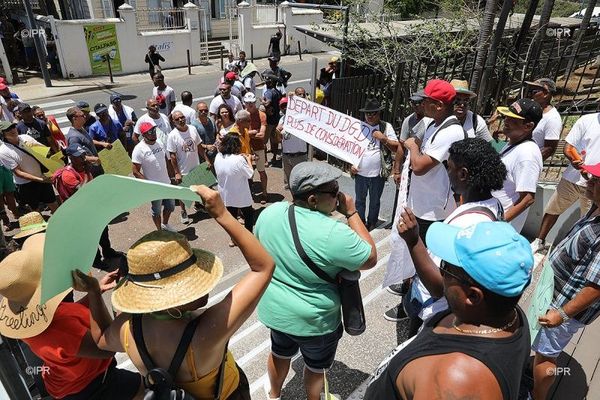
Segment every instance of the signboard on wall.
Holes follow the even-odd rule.
[[[120,72],[122,69],[115,24],[99,24],[97,25],[85,25],[83,28],[91,67],[93,75],[102,75],[108,73],[108,65],[106,58],[110,58],[111,67],[113,72]]]

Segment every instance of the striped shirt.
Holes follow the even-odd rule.
[[[553,306],[558,308],[563,306],[577,295],[589,282],[600,286],[600,215],[590,216],[598,208],[593,206],[589,213],[577,222],[562,241],[555,248],[550,255],[549,260],[555,274],[555,289]],[[592,323],[600,314],[600,301],[597,301],[573,317],[586,325]]]

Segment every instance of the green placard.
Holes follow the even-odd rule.
[[[538,322],[538,318],[545,315],[549,308],[552,302],[554,293],[554,272],[550,264],[546,259],[543,264],[543,269],[537,283],[527,314],[530,330],[531,341],[532,343],[541,327]]]
[[[120,72],[122,69],[115,24],[100,24],[96,25],[87,25],[83,27],[93,76],[94,75],[103,75],[108,73],[108,64],[105,60],[107,55],[110,59],[111,67],[113,72]]]
[[[101,175],[83,186],[57,210],[49,220],[45,239],[41,290],[43,303],[71,286],[71,271],[77,268],[87,273],[93,263],[101,233],[111,220],[122,213],[154,200],[163,199],[178,199],[190,202],[201,201],[200,197],[189,188],[113,175]],[[90,204],[102,204],[90,213]]]
[[[188,187],[194,185],[204,185],[210,187],[217,183],[216,179],[214,175],[211,170],[208,169],[205,163],[199,165],[182,178],[182,182],[179,186]]]

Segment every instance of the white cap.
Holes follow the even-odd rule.
[[[244,95],[243,100],[244,103],[255,103],[257,99],[256,98],[255,94],[249,92]]]

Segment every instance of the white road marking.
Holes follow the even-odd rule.
[[[66,105],[76,104],[74,103],[76,102],[70,99],[66,99],[68,100],[64,100],[46,103],[38,104],[34,104],[44,109],[49,108]]]

